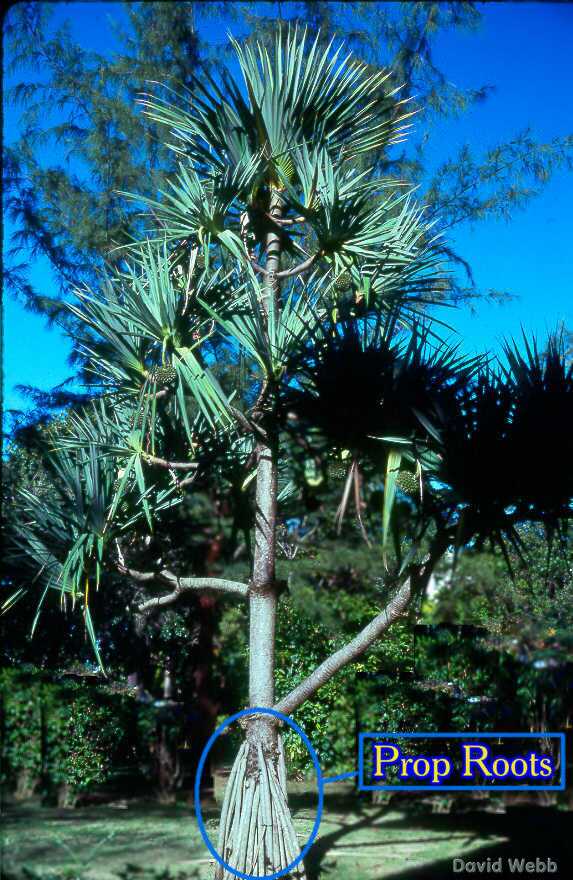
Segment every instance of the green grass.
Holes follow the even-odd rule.
[[[213,873],[211,858],[201,839],[192,806],[182,804],[172,807],[161,807],[151,803],[135,802],[126,809],[115,809],[111,806],[80,808],[72,812],[29,805],[8,807],[3,816],[3,867],[6,876],[17,876],[25,867],[41,875],[95,880],[113,880],[129,863],[150,872],[168,869],[173,873],[203,880],[211,880]],[[456,815],[403,812],[370,802],[337,784],[337,791],[327,791],[324,814],[318,837],[307,861],[308,880],[378,880],[451,877],[451,859],[477,853],[479,858],[507,853],[525,855],[519,845],[529,836],[522,818],[517,823],[502,815],[480,813]],[[299,794],[292,797],[296,828],[301,844],[308,838],[315,819],[315,799],[312,794]],[[204,818],[212,839],[216,839],[218,809],[212,800],[204,804]],[[533,855],[550,856],[555,854],[548,839]]]

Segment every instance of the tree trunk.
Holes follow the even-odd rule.
[[[68,783],[61,783],[57,789],[57,806],[61,809],[75,809],[79,798],[79,793],[73,786]]]
[[[275,719],[265,715],[253,715],[246,718],[246,740],[239,751],[226,787],[220,823],[218,851],[227,864],[244,873],[256,875],[270,874],[285,868],[301,853],[288,806],[284,752]],[[257,465],[254,560],[249,600],[250,612],[249,657],[249,701],[251,707],[271,708],[274,703],[275,632],[277,601],[275,581],[278,441],[273,424],[274,389],[268,376],[260,407],[266,411],[263,423],[268,440],[257,445]],[[272,231],[266,239],[266,267],[268,274],[261,306],[268,315],[270,299],[279,309],[279,285],[276,274],[280,266],[280,236]],[[282,206],[280,194],[273,189],[270,204],[270,215],[281,218]],[[234,876],[219,865],[215,874],[216,880],[229,880]],[[300,865],[289,876],[304,879],[304,868]]]
[[[159,724],[157,732],[156,756],[157,793],[159,804],[170,805],[176,803],[176,793],[181,781],[181,768],[176,738],[168,722],[164,721]]]
[[[24,801],[34,795],[41,781],[39,773],[27,768],[25,768],[18,771],[16,778],[16,782],[14,794],[15,801]]]
[[[220,823],[218,852],[227,864],[243,873],[257,875],[271,874],[287,867],[299,854],[300,850],[287,802],[286,770],[281,739],[274,719],[266,715],[253,715],[246,718],[247,735],[236,759],[226,788]],[[255,549],[250,604],[249,699],[251,707],[271,708],[274,703],[274,660],[277,599],[274,581],[277,478],[276,450],[261,443],[258,449],[258,465],[256,499]],[[229,880],[234,876],[219,865],[215,880]],[[300,864],[289,876],[304,879],[304,870]]]

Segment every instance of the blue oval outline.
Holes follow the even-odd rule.
[[[200,832],[204,842],[212,856],[226,870],[242,880],[276,880],[284,876],[299,864],[309,851],[315,840],[321,823],[323,809],[324,789],[323,775],[317,755],[309,739],[302,729],[293,720],[277,710],[263,707],[252,707],[240,711],[229,717],[220,725],[210,737],[201,754],[196,772],[194,788],[195,814]],[[211,842],[207,834],[203,819],[200,798],[200,783],[207,756],[215,741],[227,727],[240,718],[252,714],[266,714],[277,718],[284,722],[301,737],[309,753],[317,774],[318,798],[317,814],[312,831],[305,845],[298,856],[286,867],[272,874],[256,875],[244,873],[234,868],[224,861]]]

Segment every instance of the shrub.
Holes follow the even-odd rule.
[[[18,799],[26,798],[33,794],[40,783],[42,774],[42,737],[41,684],[28,675],[10,669],[0,670],[0,699],[2,752],[2,784],[8,784],[13,788]]]
[[[61,806],[72,805],[77,796],[108,780],[119,760],[128,756],[136,701],[125,695],[111,692],[109,688],[89,686],[82,683],[62,683],[51,680],[46,674],[36,671],[3,670],[0,680],[2,699],[2,732],[3,782],[13,789],[18,797],[30,796],[43,782],[44,792],[58,790]]]
[[[125,736],[125,728],[122,722],[121,702],[101,692],[87,692],[80,685],[55,691],[53,687],[45,694],[47,739],[46,770],[50,785],[59,788],[62,807],[71,804],[76,796],[108,780],[113,770],[116,757],[121,750]]]

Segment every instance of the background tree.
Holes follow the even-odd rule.
[[[191,75],[199,63],[200,43],[195,25],[194,4],[124,4],[128,29],[116,28],[116,36],[122,49],[111,57],[82,48],[72,40],[68,22],[51,34],[49,27],[51,15],[48,5],[26,3],[13,9],[7,28],[12,67],[43,72],[39,79],[16,84],[11,98],[22,103],[21,136],[6,152],[5,167],[10,194],[6,207],[18,228],[14,235],[14,254],[27,249],[33,257],[46,256],[61,294],[68,287],[94,278],[93,270],[109,257],[111,246],[129,241],[138,228],[137,211],[117,195],[118,189],[136,189],[138,181],[147,180],[148,194],[164,184],[165,174],[173,170],[173,160],[138,112],[133,101],[147,81],[160,75],[163,82],[189,85]],[[60,311],[55,298],[33,290],[26,277],[24,264],[12,264],[8,279],[29,305],[63,321],[71,314]],[[55,160],[47,165],[44,158],[49,144]],[[47,123],[45,112],[47,105],[56,109]]]
[[[573,368],[566,366],[560,339],[551,340],[544,355],[527,345],[525,355],[508,345],[503,368],[469,360],[441,343],[416,316],[443,294],[443,277],[429,232],[409,194],[360,162],[361,154],[386,147],[403,137],[405,110],[394,91],[386,92],[388,76],[342,58],[341,50],[324,53],[301,33],[278,31],[271,54],[261,45],[234,45],[246,95],[230,74],[193,80],[194,99],[186,111],[160,97],[143,102],[152,120],[166,124],[178,143],[178,173],[162,199],[141,196],[158,223],[155,238],[131,249],[127,261],[104,279],[96,292],[78,291],[73,313],[90,333],[79,337],[84,356],[98,377],[102,398],[76,416],[57,438],[54,462],[60,474],[60,508],[74,502],[66,521],[73,539],[50,540],[54,530],[64,533],[45,499],[24,495],[32,520],[21,524],[22,540],[49,553],[42,570],[48,582],[80,604],[89,630],[90,597],[109,565],[135,582],[168,586],[171,590],[140,602],[138,613],[170,605],[191,591],[225,592],[249,602],[249,705],[292,714],[340,671],[361,656],[423,592],[436,565],[450,545],[490,542],[519,549],[518,524],[535,519],[557,532],[571,511],[572,481],[551,468],[523,482],[534,439],[539,455],[560,461],[568,457],[571,433],[559,430],[565,418],[573,421]],[[360,513],[364,478],[376,474],[383,486],[380,611],[360,631],[275,702],[275,626],[282,586],[276,568],[278,522],[297,498],[296,469],[284,455],[283,438],[299,441],[317,462],[341,462],[346,475],[338,518],[341,523],[352,496],[364,538],[371,540]],[[260,712],[251,717],[227,788],[220,827],[219,851],[235,868],[262,874],[285,867],[298,857],[298,846],[288,810],[283,750],[275,720]],[[185,492],[237,473],[249,498],[254,558],[249,581],[171,573],[168,547],[155,547],[140,536]],[[211,367],[219,345],[241,354],[252,373],[249,390],[237,400],[227,393]],[[412,491],[416,511],[404,536],[392,527],[391,515],[399,479]]]
[[[540,192],[557,168],[570,165],[570,137],[540,144],[527,129],[503,143],[493,144],[479,157],[464,144],[452,155],[441,154],[437,166],[432,170],[433,127],[442,118],[461,116],[477,102],[486,100],[494,86],[485,83],[467,91],[454,86],[435,61],[436,40],[449,29],[462,33],[478,29],[483,17],[475,3],[406,3],[400,4],[305,2],[295,4],[227,4],[187,2],[175,4],[126,3],[114,32],[118,47],[109,53],[87,51],[72,39],[69,27],[52,30],[50,5],[23,3],[13,8],[6,23],[7,54],[12,72],[25,68],[27,75],[7,96],[23,107],[19,137],[5,149],[5,181],[8,211],[16,226],[6,282],[28,305],[62,321],[71,318],[57,303],[70,286],[93,278],[93,271],[114,243],[122,243],[140,231],[137,209],[117,192],[136,190],[145,196],[162,187],[175,167],[173,155],[165,149],[152,124],[137,112],[133,98],[155,80],[177,88],[189,86],[193,73],[204,64],[209,70],[223,47],[214,48],[202,38],[208,27],[222,15],[233,20],[243,37],[254,31],[259,39],[271,39],[276,20],[295,16],[325,47],[332,33],[341,36],[372,70],[388,67],[391,85],[400,86],[403,98],[413,98],[423,114],[419,135],[409,139],[401,151],[373,153],[380,171],[422,186],[421,199],[441,229],[494,216],[506,218]],[[26,269],[30,259],[46,258],[61,296],[33,288]],[[461,253],[456,257],[469,275],[456,280],[458,295],[475,296],[470,267]],[[48,123],[44,111],[48,105],[56,110]],[[18,262],[23,250],[27,260]]]

